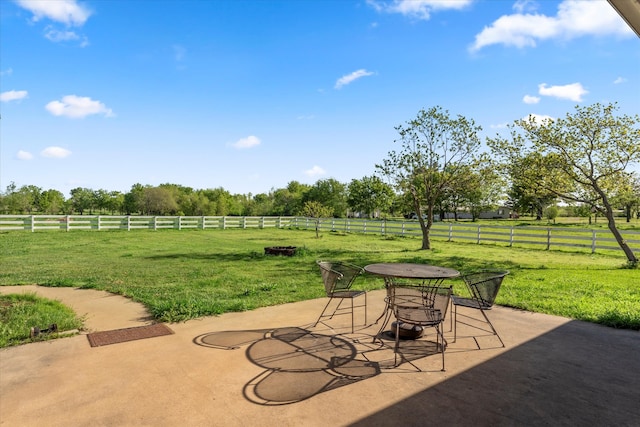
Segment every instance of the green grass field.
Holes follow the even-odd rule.
[[[0,233],[1,260],[0,285],[38,284],[48,286],[69,286],[105,290],[129,297],[144,304],[158,320],[170,322],[320,297],[325,295],[315,259],[338,259],[361,265],[378,262],[419,262],[454,268],[463,272],[485,268],[509,269],[511,273],[505,280],[498,298],[498,304],[534,311],[569,317],[620,328],[640,330],[640,270],[625,269],[624,254],[592,254],[510,248],[485,244],[434,242],[432,251],[420,251],[420,239],[323,232],[318,240],[313,231],[278,229],[233,229],[229,230],[138,231],[8,232]],[[264,256],[265,246],[298,246],[298,253],[294,257]],[[383,288],[381,279],[365,275],[355,285],[367,289]],[[452,282],[456,292],[464,293],[464,284],[458,279]]]

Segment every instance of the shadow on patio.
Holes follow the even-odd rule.
[[[638,331],[618,330],[578,321],[571,321],[535,338],[495,356],[486,361],[396,403],[351,425],[356,426],[393,425],[402,419],[402,425],[472,425],[481,426],[514,425],[561,425],[640,426],[640,335]],[[451,365],[455,364],[455,355],[449,354]]]
[[[249,361],[265,370],[244,385],[243,395],[251,402],[263,405],[279,405],[299,402],[321,393],[352,384],[379,375],[385,370],[402,369],[402,364],[438,353],[435,342],[424,340],[402,342],[401,349],[403,362],[396,366],[393,351],[393,338],[384,335],[380,338],[384,341],[391,340],[391,345],[381,345],[379,340],[374,344],[372,336],[366,333],[344,334],[324,334],[315,327],[314,331],[300,327],[283,327],[274,329],[240,330],[212,332],[197,337],[192,341],[201,346],[225,350],[238,350],[246,346],[245,354]],[[334,331],[329,328],[326,332]]]

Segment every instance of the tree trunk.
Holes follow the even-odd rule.
[[[638,259],[635,255],[632,249],[628,246],[627,242],[623,238],[616,226],[612,213],[607,212],[608,227],[614,236],[618,244],[625,254],[630,264],[634,265],[634,266],[638,264]]]
[[[425,224],[425,221],[420,214],[419,219],[422,231],[422,245],[421,250],[431,250],[430,237],[430,230],[433,223],[433,210],[434,212],[433,204],[429,204],[427,211],[427,219]]]
[[[627,258],[629,263],[634,267],[638,265],[638,259],[635,255],[633,251],[628,245],[626,241],[622,236],[616,226],[615,221],[613,210],[606,195],[600,193],[604,205],[604,209],[599,211],[606,217],[608,223],[608,227],[614,236],[618,244],[625,254]],[[596,219],[597,217],[597,211],[596,213]]]

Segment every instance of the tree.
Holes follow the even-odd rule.
[[[468,209],[472,216],[472,220],[475,221],[479,218],[481,212],[490,210],[497,205],[503,193],[503,182],[495,166],[486,155],[483,155],[476,165],[467,167],[468,171],[462,174],[460,180],[456,182],[455,193],[458,194],[463,203]]]
[[[551,171],[545,167],[553,162],[550,156],[548,157],[543,156],[536,152],[533,152],[519,159],[515,159],[508,164],[503,166],[508,178],[511,182],[511,187],[509,193],[509,197],[513,204],[513,208],[517,211],[522,212],[526,212],[534,214],[537,220],[541,220],[545,209],[557,201],[558,197],[555,192],[549,190],[547,181],[555,180],[554,186],[559,186],[562,181],[570,189],[570,184],[564,179]]]
[[[124,196],[120,191],[116,191],[109,192],[105,208],[112,214],[116,212],[122,213],[124,209]]]
[[[98,210],[98,214],[108,210],[110,198],[110,193],[106,190],[100,189],[98,190],[92,191],[92,195],[93,199],[92,206]]]
[[[418,217],[422,233],[422,249],[431,249],[430,232],[433,222],[434,207],[437,203],[462,175],[465,167],[473,163],[475,153],[479,150],[480,142],[478,135],[481,127],[475,125],[474,121],[459,115],[455,119],[450,117],[448,111],[434,106],[428,110],[421,110],[415,119],[407,122],[405,126],[396,127],[401,139],[394,141],[402,144],[399,152],[391,151],[381,165],[376,165],[376,169],[391,180],[399,191],[410,194],[414,210]],[[423,205],[426,209],[426,221],[423,217],[422,211]]]
[[[314,218],[315,222],[315,226],[316,238],[319,238],[319,229],[320,219],[323,218],[331,217],[333,214],[332,208],[325,206],[320,203],[316,201],[307,201],[304,205],[302,211],[302,215],[307,217]]]
[[[132,186],[130,191],[124,195],[124,199],[123,208],[126,214],[130,215],[137,212],[142,212],[143,208],[143,195],[145,187],[141,183],[137,183]]]
[[[335,217],[341,217],[345,216],[347,210],[346,193],[346,186],[335,179],[331,178],[317,181],[304,195],[303,201],[306,203],[308,201],[315,201],[327,207],[331,208],[332,212]]]
[[[624,177],[627,179],[619,186],[618,191],[612,199],[614,203],[620,206],[624,209],[626,220],[626,222],[630,222],[634,214],[634,210],[640,212],[640,177],[636,174],[632,173]]]
[[[500,157],[507,163],[517,161],[533,153],[546,156],[547,162],[543,165],[545,172],[561,178],[559,186],[553,179],[545,179],[541,186],[567,201],[586,204],[606,218],[610,230],[632,266],[637,266],[638,259],[621,234],[616,226],[611,198],[620,188],[621,183],[626,182],[629,174],[627,170],[632,164],[640,162],[640,128],[636,127],[640,120],[640,116],[615,116],[616,104],[602,105],[597,103],[587,107],[576,107],[575,114],[567,114],[565,119],[545,120],[540,123],[530,116],[528,120],[517,120],[510,126],[511,138],[498,137],[488,141],[495,154]],[[572,184],[567,186],[565,180]]]
[[[149,215],[174,215],[178,210],[178,206],[171,189],[164,187],[148,187],[144,189],[142,199],[143,213]]]
[[[70,201],[73,210],[77,212],[82,215],[86,209],[90,211],[94,206],[95,201],[93,192],[91,189],[78,187],[70,190],[71,197]]]
[[[559,213],[559,209],[557,206],[553,205],[548,207],[547,207],[544,212],[546,218],[554,223]]]
[[[286,188],[276,190],[272,192],[273,200],[274,198],[273,211],[273,215],[292,216],[296,215],[301,212],[303,204],[304,193],[309,190],[310,186],[306,184],[302,184],[296,181],[290,181]]]
[[[40,210],[45,214],[57,214],[63,211],[65,202],[64,196],[61,192],[57,190],[49,189],[41,193],[40,200]]]
[[[379,177],[375,176],[368,177],[364,176],[361,180],[353,179],[347,188],[347,202],[351,210],[366,213],[370,217],[374,217],[376,211],[387,212],[390,208],[395,196],[392,187],[382,181]]]

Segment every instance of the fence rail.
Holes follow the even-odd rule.
[[[121,216],[99,215],[0,215],[0,232],[16,230],[31,231],[62,230],[66,231],[85,230],[121,230],[202,229],[261,228],[288,228],[317,229],[325,231],[421,237],[422,233],[418,221],[390,221],[346,218],[342,219],[325,218],[318,221],[313,218],[302,217],[244,216]],[[547,249],[564,247],[581,248],[594,253],[599,250],[621,250],[609,229],[560,228],[535,226],[487,225],[472,223],[434,223],[429,236],[436,240],[502,244],[508,246],[535,247]],[[640,254],[640,231],[623,230],[622,234],[634,252]]]

